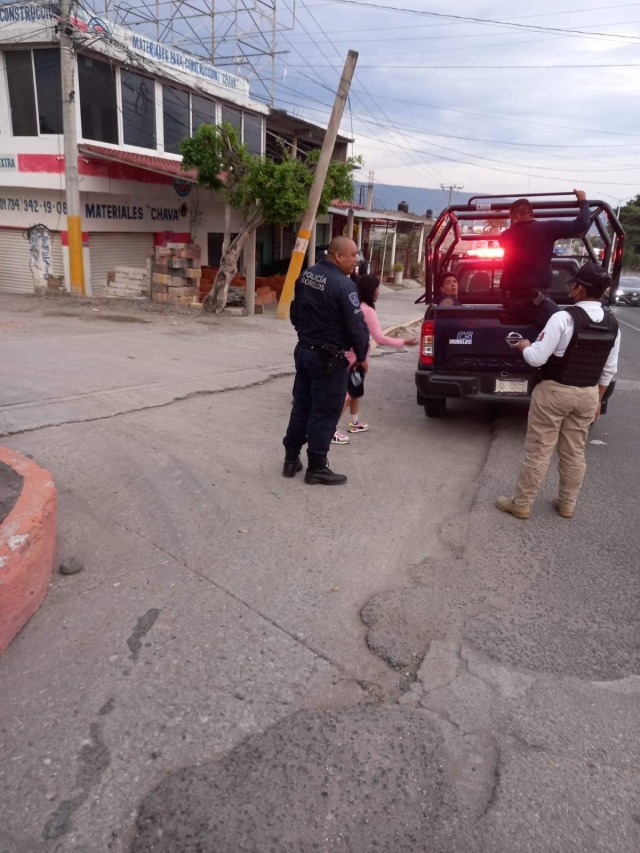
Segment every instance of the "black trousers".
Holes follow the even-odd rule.
[[[331,376],[326,376],[326,359],[316,351],[298,343],[294,353],[296,372],[293,392],[294,400],[288,428],[283,443],[285,447],[298,453],[304,444],[308,444],[307,455],[310,462],[321,462],[326,459],[335,430],[345,401],[348,378],[347,364]]]
[[[559,310],[557,304],[546,295],[544,299],[540,304],[536,305],[533,297],[525,295],[519,297],[503,294],[503,305],[518,325],[532,325],[541,331],[544,327],[552,315]]]

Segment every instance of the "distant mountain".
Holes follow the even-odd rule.
[[[439,188],[435,189],[395,185],[379,184],[374,184],[374,209],[395,210],[400,202],[405,201],[409,206],[410,212],[424,215],[427,209],[431,209],[436,215],[448,204],[448,192]],[[355,182],[355,193],[354,198],[356,202],[366,204],[367,184],[362,182]],[[464,191],[452,193],[452,202],[457,203],[466,203],[469,197],[476,193]]]

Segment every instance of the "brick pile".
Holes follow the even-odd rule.
[[[201,250],[197,245],[182,243],[169,243],[165,246],[156,247],[156,260],[152,267],[151,294],[152,302],[188,305],[199,300],[199,289],[202,272],[201,267]]]
[[[285,276],[274,276],[267,277],[256,277],[256,294],[255,301],[256,305],[268,305],[277,303],[284,285]],[[200,285],[200,302],[212,288],[215,277],[218,272],[217,268],[203,267]],[[246,287],[246,280],[244,276],[236,275],[230,284],[230,297],[227,304],[244,304],[244,300],[233,302],[231,298],[234,288],[242,293]]]
[[[105,296],[115,298],[148,298],[150,286],[150,274],[148,268],[139,268],[120,266],[116,266],[113,271],[108,272],[107,277],[106,291]]]
[[[268,286],[256,287],[255,304],[258,305],[265,305],[276,304],[278,300],[275,291]]]

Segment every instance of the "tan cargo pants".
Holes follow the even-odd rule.
[[[544,380],[534,388],[528,419],[528,428],[525,443],[525,458],[518,476],[514,500],[515,504],[531,506],[535,500],[539,487],[547,472],[553,451],[557,444],[559,480],[558,500],[571,508],[575,503],[586,471],[585,448],[589,428],[595,417],[599,400],[598,386],[584,387],[566,386],[551,380]]]

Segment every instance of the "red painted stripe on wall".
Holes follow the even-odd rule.
[[[122,164],[98,158],[92,159],[82,155],[79,158],[79,171],[81,175],[100,177],[106,177],[113,180],[122,180],[167,185],[173,185],[173,179],[169,176],[142,169],[126,164]]]
[[[68,246],[68,231],[61,231],[61,242],[63,246]],[[82,236],[83,246],[85,248],[89,246],[89,232],[82,232]]]
[[[20,172],[59,174],[64,173],[64,157],[60,155],[18,154],[18,168]]]
[[[188,232],[176,232],[167,231],[163,232],[158,232],[154,233],[154,246],[163,246],[170,242],[175,243],[191,243],[191,234]]]
[[[171,177],[125,164],[120,164],[110,161],[79,156],[78,167],[81,175],[144,183],[170,185],[174,182]],[[18,154],[18,168],[20,172],[48,174],[64,174],[64,156],[51,154]]]

